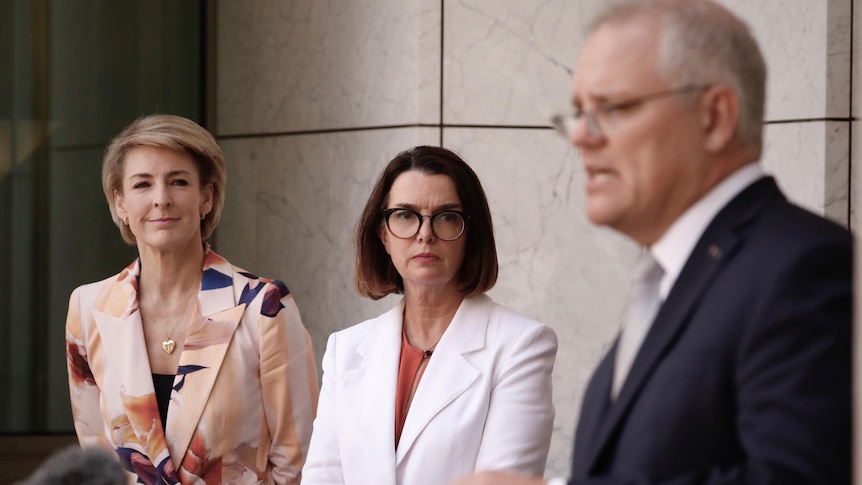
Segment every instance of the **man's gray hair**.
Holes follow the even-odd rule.
[[[759,46],[745,23],[725,8],[709,0],[633,0],[614,4],[594,20],[589,30],[590,34],[604,25],[623,25],[636,20],[653,19],[659,29],[658,50],[659,61],[658,74],[669,82],[679,86],[691,84],[722,84],[730,87],[740,100],[740,115],[736,133],[742,143],[761,151],[765,97],[766,67]]]

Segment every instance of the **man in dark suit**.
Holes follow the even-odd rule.
[[[581,52],[574,77],[574,114],[555,117],[555,124],[579,149],[587,174],[587,213],[592,222],[618,230],[643,246],[644,260],[653,259],[650,287],[657,293],[634,304],[643,309],[628,317],[617,340],[600,363],[586,390],[578,426],[570,480],[552,479],[548,483],[591,484],[845,484],[851,481],[851,366],[852,238],[845,229],[788,202],[772,178],[764,175],[757,161],[761,157],[765,66],[757,44],[742,21],[711,0],[646,0],[612,7],[596,21]],[[458,483],[537,484],[544,481],[487,471]]]

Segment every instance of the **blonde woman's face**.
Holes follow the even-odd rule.
[[[139,250],[176,251],[201,243],[200,221],[213,208],[213,190],[211,185],[201,187],[199,170],[193,158],[187,153],[165,148],[142,146],[132,149],[126,154],[120,192],[115,193],[115,203],[118,215],[125,221],[136,238]]]

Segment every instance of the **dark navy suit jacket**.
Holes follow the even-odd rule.
[[[609,400],[616,344],[612,346],[594,373],[585,394],[576,435],[570,484],[846,484],[851,482],[851,390],[852,238],[847,230],[789,203],[769,176],[751,185],[721,210],[702,235],[658,313],[615,403]]]

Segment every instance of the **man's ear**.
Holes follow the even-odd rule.
[[[703,131],[705,149],[710,153],[714,154],[723,151],[734,138],[739,122],[740,109],[738,96],[727,86],[719,84],[711,87],[703,94],[701,101],[701,123]]]

